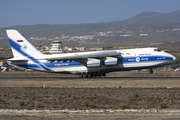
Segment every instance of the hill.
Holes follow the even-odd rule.
[[[63,40],[63,43],[68,44],[84,44],[82,43],[91,44],[105,44],[103,43],[110,44],[122,44],[120,43],[127,44],[146,44],[164,42],[176,41],[180,41],[180,11],[174,11],[176,12],[167,13],[165,14],[153,12],[144,12],[138,15],[128,19],[120,21],[117,21],[106,23],[80,24],[57,24],[53,25],[47,24],[29,25],[15,26],[10,27],[0,28],[0,38],[1,46],[6,45],[8,45],[7,41],[7,37],[5,31],[7,29],[15,29],[17,30],[27,38],[35,37],[39,38],[43,37],[47,39],[45,40],[38,39],[39,41],[31,39],[29,40],[34,44],[50,44],[51,40],[53,40],[55,37],[59,39]],[[86,37],[87,39],[75,39],[71,36],[83,36],[88,36],[86,35],[93,36],[90,40]],[[67,38],[69,37],[71,39],[61,39],[63,38]],[[61,37],[64,36],[66,37]]]
[[[128,19],[122,21],[125,22],[128,24],[155,24],[170,23],[175,23],[180,22],[180,10],[178,11],[177,11],[169,13],[164,14],[155,12],[146,12],[140,13],[140,14],[129,19]]]

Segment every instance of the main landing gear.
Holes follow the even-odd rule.
[[[149,74],[152,74],[153,72],[153,70],[151,69],[149,69]]]
[[[103,76],[104,78],[106,75],[106,73],[96,72],[92,72],[94,73],[80,73],[79,76],[81,78],[88,78],[99,77]]]

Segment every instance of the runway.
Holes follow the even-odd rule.
[[[168,79],[176,80],[180,79],[180,72],[155,72],[152,74],[147,73],[149,72],[134,72],[130,71],[126,72],[118,72],[108,73],[106,77],[86,78],[79,78],[79,76],[78,75],[66,74],[53,73],[39,72],[33,71],[35,72],[25,72],[17,71],[19,72],[11,71],[9,72],[4,72],[0,73],[0,80],[3,79],[23,79],[28,79],[26,80],[32,79],[43,80],[41,79],[48,80],[48,79],[55,80],[62,80],[67,79],[67,80],[71,79],[80,80],[146,80],[144,79],[153,80],[159,79],[162,80],[170,80]]]
[[[112,88],[116,88],[120,87],[125,88],[169,88],[167,87],[179,88],[180,86],[180,73],[178,72],[157,72],[153,74],[149,74],[145,72],[119,72],[107,74],[108,75],[104,78],[100,77],[92,78],[79,78],[78,75],[64,74],[58,74],[39,72],[5,72],[0,74],[0,87],[41,87],[44,85],[47,87],[63,88],[64,87],[69,88],[73,87],[76,88],[80,88],[84,87],[89,88],[102,88],[107,87]]]
[[[58,74],[35,72],[5,72],[0,74],[0,106],[1,110],[0,114],[0,118],[9,119],[15,118],[19,119],[19,116],[24,119],[44,118],[49,119],[55,118],[60,119],[78,119],[76,120],[85,119],[99,119],[99,120],[107,118],[108,119],[154,119],[166,119],[164,118],[174,119],[179,118],[179,112],[173,113],[173,111],[177,111],[180,109],[179,105],[180,93],[180,72],[156,72],[153,74],[149,74],[145,72],[119,72],[107,74],[106,78],[86,78],[80,79],[77,75],[63,74]],[[138,111],[134,113],[130,112],[126,112],[121,108],[120,103],[127,104],[127,110]],[[167,104],[167,108],[163,109],[159,106],[161,102],[165,102]],[[83,101],[88,101],[90,105],[86,105]],[[77,115],[78,110],[83,110]],[[66,110],[66,112],[62,112],[58,110]],[[166,111],[160,112],[160,110],[170,110]],[[97,113],[92,113],[92,111],[97,111]],[[172,114],[169,116],[165,113]],[[116,110],[120,110],[120,112],[116,112]],[[133,94],[138,94],[134,97]],[[87,110],[91,110],[88,113]],[[10,111],[5,111],[8,109]],[[109,110],[110,112],[106,112]]]
[[[73,80],[71,79],[78,80],[99,80],[97,81],[102,80],[158,80],[156,79],[161,80],[171,80],[169,79],[174,80],[180,80],[180,77],[103,77],[105,78],[101,77],[91,78],[87,78],[71,77],[1,77],[0,75],[0,80],[11,80],[9,79],[18,80],[23,80],[21,79],[27,80],[31,79],[42,80],[50,80],[48,79],[55,80],[66,80],[64,79],[69,80]]]

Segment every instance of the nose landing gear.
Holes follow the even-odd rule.
[[[152,74],[153,72],[153,70],[151,69],[149,69],[149,74]]]

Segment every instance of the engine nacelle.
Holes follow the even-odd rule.
[[[105,59],[104,64],[107,66],[114,66],[118,65],[118,58],[110,57],[106,57],[106,61]]]
[[[88,60],[86,64],[87,67],[101,67],[101,61],[98,59],[88,58]]]

